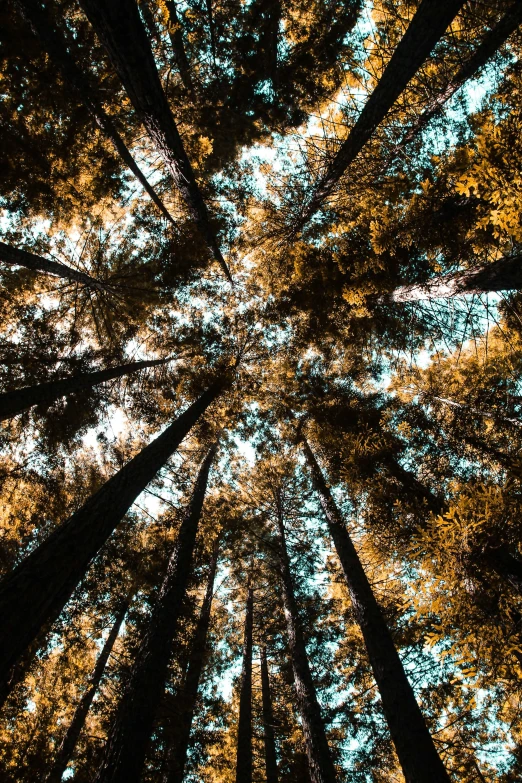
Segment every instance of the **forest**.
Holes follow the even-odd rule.
[[[514,783],[522,777],[522,0],[4,0],[0,11],[0,783]]]

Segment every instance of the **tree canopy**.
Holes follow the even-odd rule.
[[[0,781],[99,783],[514,783],[522,778],[522,9],[520,0],[6,0],[0,11],[0,755]]]

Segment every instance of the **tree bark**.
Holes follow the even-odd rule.
[[[219,249],[216,237],[209,221],[208,213],[161,84],[159,76],[147,36],[141,21],[135,0],[113,0],[109,3],[104,0],[81,0],[81,5],[106,50],[121,80],[139,118],[163,159],[193,218],[197,223],[211,255],[220,265],[229,280],[231,275]]]
[[[278,525],[280,544],[280,563],[283,601],[287,632],[295,684],[298,707],[301,718],[310,774],[312,783],[336,783],[336,774],[327,740],[323,721],[307,657],[305,642],[294,591],[282,514],[278,510]]]
[[[297,224],[297,231],[304,226],[331,193],[348,167],[355,159],[414,75],[422,65],[467,0],[422,0],[409,26],[391,58],[380,80],[370,96],[354,126],[325,173],[318,181],[310,200]]]
[[[163,778],[163,783],[182,783],[188,751],[191,729],[196,707],[198,690],[201,676],[207,653],[207,640],[218,560],[219,548],[219,539],[217,539],[214,548],[208,578],[206,591],[197,625],[192,640],[187,671],[181,690],[175,701],[178,711],[178,721],[174,731],[174,737],[169,751],[167,763],[167,770]]]
[[[112,379],[133,373],[146,368],[166,364],[171,358],[165,359],[135,362],[102,370],[75,375],[71,377],[48,382],[0,394],[0,421],[11,418],[36,405],[44,403],[49,404],[69,394],[86,389]]]
[[[252,753],[252,659],[253,637],[253,589],[249,585],[247,596],[244,630],[243,655],[240,694],[236,765],[236,783],[252,783],[253,760]]]
[[[88,109],[96,123],[112,144],[125,164],[132,172],[141,184],[151,199],[161,212],[171,223],[176,223],[134,160],[124,141],[119,134],[111,119],[104,110],[100,100],[96,95],[95,88],[76,63],[74,55],[71,51],[71,45],[54,25],[45,7],[37,0],[15,0],[17,7],[43,45],[55,64],[59,67],[65,81],[71,86]]]
[[[392,154],[393,158],[424,129],[433,118],[460,88],[467,81],[476,76],[479,72],[494,55],[510,36],[522,23],[522,6],[519,0],[515,0],[507,12],[491,30],[485,36],[473,54],[461,67],[453,79],[442,92],[432,99],[416,121],[408,130],[400,142],[394,149]]]
[[[436,750],[388,629],[342,517],[306,438],[302,434],[302,444],[314,487],[319,497],[341,565],[350,594],[355,614],[363,635],[368,655],[381,697],[383,709],[404,775],[407,783],[449,783],[449,777]]]
[[[390,293],[379,297],[379,302],[414,302],[438,298],[450,298],[454,296],[513,290],[520,290],[522,286],[522,255],[518,254],[514,256],[507,256],[491,263],[446,276],[437,277],[423,284],[415,284],[398,287]]]
[[[36,272],[41,272],[48,274],[76,283],[80,283],[94,289],[104,293],[112,293],[110,286],[93,278],[87,274],[72,268],[62,263],[50,260],[43,257],[18,248],[13,247],[0,241],[0,261],[15,266],[22,266]]]
[[[2,681],[8,682],[12,668],[43,627],[57,618],[87,571],[91,562],[139,495],[173,453],[198,419],[219,395],[224,385],[224,380],[212,385],[159,436],[110,479],[77,511],[56,529],[8,575],[0,583],[0,691]]]
[[[46,783],[60,783],[69,761],[73,754],[92,702],[97,692],[107,664],[132,598],[132,596],[125,600],[116,616],[114,623],[97,660],[90,682],[77,707],[58,751],[51,771],[47,778]]]
[[[272,703],[270,688],[268,664],[267,660],[266,647],[262,645],[261,650],[261,672],[262,694],[262,707],[265,753],[265,761],[266,783],[278,783],[278,775],[276,751],[274,732],[274,721]]]
[[[194,85],[192,79],[190,65],[184,44],[182,27],[177,12],[176,5],[174,0],[165,0],[165,6],[169,14],[168,29],[169,38],[177,68],[178,68],[184,88],[192,99],[194,98]]]
[[[190,503],[183,519],[174,548],[169,561],[166,574],[144,638],[140,648],[108,738],[103,762],[95,778],[96,783],[140,783],[145,757],[158,707],[163,695],[173,643],[178,630],[179,621],[191,571],[194,548],[211,466],[217,450],[217,441],[209,450],[200,468]]]

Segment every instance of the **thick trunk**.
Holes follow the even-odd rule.
[[[169,663],[191,571],[194,548],[211,466],[217,450],[217,441],[208,452],[200,468],[190,503],[183,519],[174,548],[169,561],[166,574],[144,638],[139,650],[107,741],[105,756],[96,778],[96,783],[139,783],[156,714],[164,692]]]
[[[109,4],[103,0],[81,0],[81,5],[103,44],[121,80],[139,118],[164,161],[204,238],[211,254],[218,262],[230,280],[230,273],[221,253],[209,221],[208,213],[161,84],[153,55],[134,0],[112,0]]]
[[[363,635],[368,655],[381,697],[383,709],[402,768],[407,783],[449,783],[449,777],[440,759],[421,713],[388,629],[344,522],[309,444],[303,436],[303,447],[310,470],[314,487],[319,497],[341,565],[350,594],[355,614]]]
[[[405,34],[398,45],[380,80],[370,96],[354,126],[322,178],[318,181],[310,201],[298,223],[297,228],[301,228],[312,216],[331,193],[348,167],[363,148],[402,92],[426,59],[464,4],[466,0],[422,0]]]
[[[412,141],[428,124],[447,102],[463,85],[468,80],[475,77],[506,41],[510,36],[522,23],[522,5],[519,0],[515,0],[507,12],[500,20],[486,35],[473,54],[461,67],[453,79],[442,92],[433,98],[393,151],[393,157],[400,153],[408,143]]]
[[[177,724],[174,729],[174,737],[169,751],[167,763],[167,770],[163,778],[163,783],[182,783],[188,751],[192,723],[195,712],[199,685],[207,650],[207,638],[210,621],[211,611],[219,549],[219,540],[216,540],[210,567],[206,591],[197,625],[192,640],[187,671],[180,693],[176,698],[176,705],[178,709]]]
[[[238,727],[236,765],[236,783],[251,783],[253,767],[252,744],[252,659],[253,637],[253,589],[249,585],[247,597],[244,630],[243,652]]]
[[[224,384],[220,382],[212,385],[159,436],[110,479],[77,511],[54,531],[9,574],[0,583],[0,682],[9,680],[11,670],[43,626],[57,618],[88,569],[90,564],[136,499],[176,449],[198,419],[218,396]]]
[[[436,278],[423,284],[415,284],[399,287],[390,293],[379,298],[380,302],[414,302],[438,298],[449,298],[460,295],[515,290],[520,290],[522,286],[522,255],[504,257],[487,265]]]
[[[176,7],[174,0],[165,0],[165,6],[169,14],[168,27],[168,33],[176,64],[180,74],[183,85],[192,99],[194,96],[194,87],[192,79],[190,65],[186,51],[183,36],[182,26],[178,17]]]
[[[96,665],[88,686],[77,707],[56,756],[52,770],[47,778],[46,783],[60,783],[68,763],[72,756],[92,702],[97,692],[108,661],[131,601],[131,596],[122,604],[114,623],[97,660]]]
[[[67,395],[119,377],[133,373],[146,368],[162,365],[172,359],[166,359],[134,362],[119,366],[93,372],[79,374],[71,377],[24,388],[0,394],[0,421],[11,418],[36,405],[44,403],[49,404]]]
[[[70,281],[70,282],[79,283],[105,293],[111,293],[110,285],[105,284],[80,271],[74,269],[62,263],[50,260],[43,257],[18,248],[13,247],[0,241],[0,261],[15,266],[22,266],[36,272],[41,272]]]
[[[336,783],[336,775],[328,744],[323,721],[308,661],[301,622],[295,597],[282,515],[278,513],[278,523],[280,543],[280,559],[283,601],[298,707],[301,718],[310,774],[312,783]]]
[[[37,37],[41,40],[44,47],[54,62],[60,69],[65,80],[75,91],[90,112],[95,121],[105,135],[111,142],[122,160],[137,178],[151,199],[162,213],[171,223],[175,222],[136,163],[109,116],[105,112],[101,103],[97,97],[93,86],[90,81],[76,64],[75,57],[67,50],[70,45],[56,28],[43,5],[37,0],[15,0],[17,6]]]
[[[266,647],[261,647],[261,673],[262,695],[262,710],[264,737],[266,783],[278,783],[278,775],[276,751],[274,732],[274,721],[272,703],[270,688],[268,665],[266,651]]]

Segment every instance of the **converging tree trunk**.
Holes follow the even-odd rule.
[[[274,731],[274,719],[270,689],[269,672],[267,659],[266,646],[261,646],[261,674],[262,696],[262,710],[264,737],[266,783],[278,783],[278,776],[277,761]]]
[[[27,251],[13,247],[0,241],[0,261],[13,266],[21,266],[36,272],[41,272],[70,281],[72,283],[79,283],[104,293],[112,293],[110,285],[97,280],[84,272],[79,271],[59,262],[53,261]]]
[[[175,704],[178,710],[173,740],[167,757],[167,770],[163,777],[163,783],[182,783],[188,751],[191,729],[196,707],[199,684],[207,652],[207,640],[218,560],[219,548],[219,539],[217,539],[214,546],[209,572],[206,591],[197,625],[192,639],[186,676],[178,694],[176,695]]]
[[[304,453],[311,473],[313,484],[321,503],[350,594],[355,614],[363,635],[368,655],[381,697],[383,709],[404,775],[407,783],[449,783],[449,777],[438,754],[418,705],[387,626],[341,515],[314,455],[305,437],[301,434]]]
[[[81,70],[77,64],[74,56],[70,51],[71,45],[54,25],[44,5],[38,0],[15,0],[17,6],[35,34],[40,40],[53,61],[59,68],[63,77],[87,107],[93,118],[102,131],[112,144],[125,164],[132,172],[141,184],[151,199],[162,213],[171,223],[175,222],[170,214],[136,163],[110,117],[106,113],[91,81]]]
[[[114,623],[97,660],[95,668],[87,688],[78,705],[56,755],[52,769],[46,780],[46,783],[60,783],[69,761],[73,754],[92,702],[97,692],[122,624],[132,599],[131,595],[121,606],[116,616]]]
[[[71,393],[90,388],[95,385],[151,367],[163,365],[172,360],[170,357],[165,359],[135,362],[88,373],[81,373],[68,378],[60,379],[0,394],[0,421],[11,418],[36,405],[44,403],[49,404]]]
[[[44,626],[57,618],[88,569],[90,564],[136,499],[177,448],[195,423],[224,388],[224,380],[213,384],[160,435],[103,485],[82,507],[50,534],[46,540],[20,562],[18,566],[0,582],[0,683],[9,681],[11,669]]]
[[[455,296],[514,290],[520,290],[522,286],[522,255],[518,254],[514,256],[507,256],[488,264],[452,274],[435,278],[423,284],[415,284],[398,287],[390,293],[379,297],[379,302],[414,302],[438,298],[450,298]]]
[[[219,248],[215,234],[210,224],[208,213],[164,92],[146,33],[141,21],[135,0],[111,0],[110,4],[103,0],[81,0],[81,5],[105,48],[121,80],[138,116],[163,159],[193,218],[197,223],[212,256],[216,259],[229,280],[230,274]]]
[[[174,58],[181,77],[182,83],[190,97],[194,98],[194,89],[189,60],[186,51],[183,36],[182,26],[179,20],[174,0],[165,0],[165,6],[168,12],[169,17],[168,22],[168,33],[173,52]]]
[[[236,783],[251,783],[253,767],[252,748],[252,659],[253,637],[253,588],[249,585],[247,594],[246,609],[244,627],[244,634],[242,668],[240,691],[236,763]]]
[[[433,118],[466,82],[476,76],[507,40],[510,36],[522,23],[522,5],[519,0],[515,0],[507,12],[492,29],[488,31],[474,53],[463,64],[444,90],[434,97],[406,133],[392,153],[393,158],[404,149],[429,123]]]
[[[312,783],[336,783],[336,774],[327,739],[324,725],[308,661],[304,637],[294,592],[282,513],[279,511],[277,517],[279,535],[281,579],[284,610],[298,705],[301,721]]]
[[[200,468],[190,503],[183,519],[155,607],[152,612],[149,624],[134,663],[129,681],[118,708],[107,742],[104,760],[95,779],[97,783],[139,783],[156,714],[164,692],[173,641],[178,631],[179,621],[191,571],[195,542],[207,487],[209,472],[217,450],[217,441],[209,450]]]
[[[352,163],[426,59],[464,4],[466,0],[422,0],[406,32],[396,48],[377,85],[370,96],[354,126],[325,173],[317,183],[310,200],[298,222],[296,229],[302,228],[331,193],[348,167]]]

